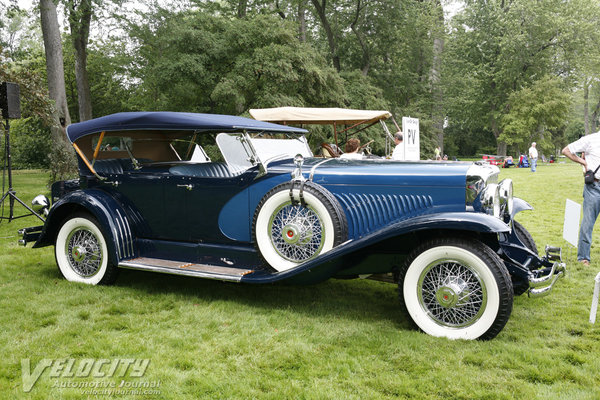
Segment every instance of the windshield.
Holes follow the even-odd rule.
[[[299,154],[305,157],[311,157],[313,156],[306,139],[303,135],[298,137],[286,139],[281,139],[251,138],[252,144],[257,153],[259,160],[266,164],[270,160],[286,158],[292,158]]]
[[[266,138],[250,138],[249,135],[221,133],[216,138],[217,144],[225,160],[232,171],[244,171],[260,163],[265,166],[271,161],[286,158],[294,158],[298,153],[306,157],[311,157],[313,156],[305,136],[300,136],[286,139]]]
[[[257,161],[251,148],[247,141],[246,137],[236,134],[221,133],[217,135],[216,140],[218,146],[225,160],[229,166],[232,172],[237,172],[244,171],[256,165]]]

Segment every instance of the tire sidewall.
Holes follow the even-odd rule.
[[[433,336],[444,337],[451,339],[477,339],[486,333],[493,325],[496,320],[500,306],[500,291],[494,274],[482,259],[471,251],[455,245],[444,245],[430,248],[419,254],[411,263],[407,269],[403,284],[403,295],[406,308],[416,325],[424,332]],[[433,320],[423,308],[419,299],[419,278],[426,267],[437,260],[454,260],[471,269],[479,278],[487,293],[487,299],[484,311],[475,322],[468,326],[462,327],[446,327]]]
[[[107,273],[109,256],[107,242],[105,237],[98,226],[90,219],[82,216],[78,216],[66,220],[58,232],[55,245],[55,256],[60,271],[66,280],[94,285],[99,284]],[[102,251],[102,261],[99,269],[96,274],[89,277],[85,277],[80,275],[72,269],[66,253],[66,242],[68,237],[71,232],[80,228],[88,230],[94,234],[98,241]]]
[[[270,221],[273,214],[282,204],[290,201],[289,188],[275,192],[266,199],[262,205],[258,213],[255,225],[255,239],[260,252],[266,262],[279,272],[287,270],[300,264],[302,262],[296,262],[283,258],[274,247],[270,238]],[[318,216],[322,225],[322,233],[325,238],[321,251],[313,256],[324,253],[330,250],[334,247],[335,239],[335,232],[334,223],[329,210],[323,202],[305,187],[303,194],[304,199],[307,205],[309,205]],[[297,199],[300,193],[299,189],[293,189],[293,197]]]

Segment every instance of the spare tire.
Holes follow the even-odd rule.
[[[335,197],[323,187],[310,181],[303,182],[293,181],[281,184],[275,187],[264,196],[259,203],[254,214],[252,231],[253,241],[264,260],[272,267],[278,271],[285,271],[328,251],[347,240],[348,233],[346,216],[341,206]]]

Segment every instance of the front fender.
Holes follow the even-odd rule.
[[[529,210],[533,210],[533,206],[532,206],[526,201],[522,199],[515,197],[513,199],[513,209],[511,217],[511,219],[514,219],[515,215],[520,212],[523,211]]]
[[[283,280],[295,277],[302,279],[301,274],[317,275],[325,279],[335,275],[347,266],[342,263],[336,262],[336,259],[390,238],[403,235],[408,233],[429,230],[440,230],[469,231],[481,233],[504,233],[510,231],[510,227],[499,219],[486,214],[470,212],[453,212],[451,213],[428,214],[394,223],[360,238],[356,240],[348,241],[313,259],[288,270],[257,279],[253,279],[252,275],[242,278],[242,282],[251,282],[261,283]],[[321,271],[322,267],[328,271]]]
[[[106,236],[108,249],[114,260],[118,261],[135,256],[134,241],[132,226],[121,204],[114,198],[104,191],[97,189],[86,189],[72,192],[63,197],[52,206],[41,233],[33,247],[37,248],[54,244],[59,229],[65,219],[77,212],[87,212],[94,216],[99,223],[101,229]]]

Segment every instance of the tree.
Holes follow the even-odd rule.
[[[581,35],[580,8],[585,6],[584,1],[541,0],[533,2],[525,0],[494,0],[490,1],[468,0],[464,11],[456,16],[447,49],[444,75],[447,111],[451,123],[469,124],[481,130],[491,130],[497,140],[497,154],[506,154],[506,143],[502,141],[503,133],[502,117],[511,107],[511,94],[531,85],[546,75],[559,76],[564,80],[567,88],[573,85],[579,52],[583,45]]]
[[[87,67],[87,49],[92,13],[92,0],[66,0],[66,6],[68,9],[72,43],[75,50],[75,70],[78,98],[79,120],[84,121],[92,118],[92,103],[89,82]]]
[[[268,107],[284,105],[307,106],[337,106],[345,104],[346,96],[341,79],[333,69],[327,66],[325,60],[308,45],[298,41],[294,24],[280,20],[277,16],[262,15],[249,19],[233,19],[196,12],[174,13],[162,10],[161,15],[147,18],[159,18],[163,21],[152,31],[145,27],[131,26],[131,35],[140,43],[139,57],[134,63],[139,67],[131,73],[142,82],[137,89],[141,109],[160,109],[235,114],[240,114],[254,107]]]
[[[71,121],[66,99],[66,93],[64,79],[64,71],[62,45],[56,7],[52,0],[40,0],[41,23],[43,35],[46,59],[48,86],[50,98],[54,100],[57,114],[57,125],[64,127],[70,124]],[[60,135],[60,139],[63,140],[64,135]]]
[[[49,96],[54,102],[55,109],[54,116],[54,124],[52,128],[53,148],[51,153],[52,181],[67,176],[72,175],[76,168],[75,156],[67,139],[64,129],[71,121],[66,98],[62,46],[56,8],[52,0],[40,0],[41,23],[46,57],[46,65]]]
[[[520,147],[534,141],[538,142],[542,150],[554,152],[555,148],[551,137],[548,133],[564,127],[571,102],[571,96],[565,92],[563,85],[558,78],[545,77],[535,82],[529,87],[525,87],[511,94],[508,101],[511,106],[507,113],[503,115],[501,121],[502,133],[499,139],[509,145],[515,145]]]

